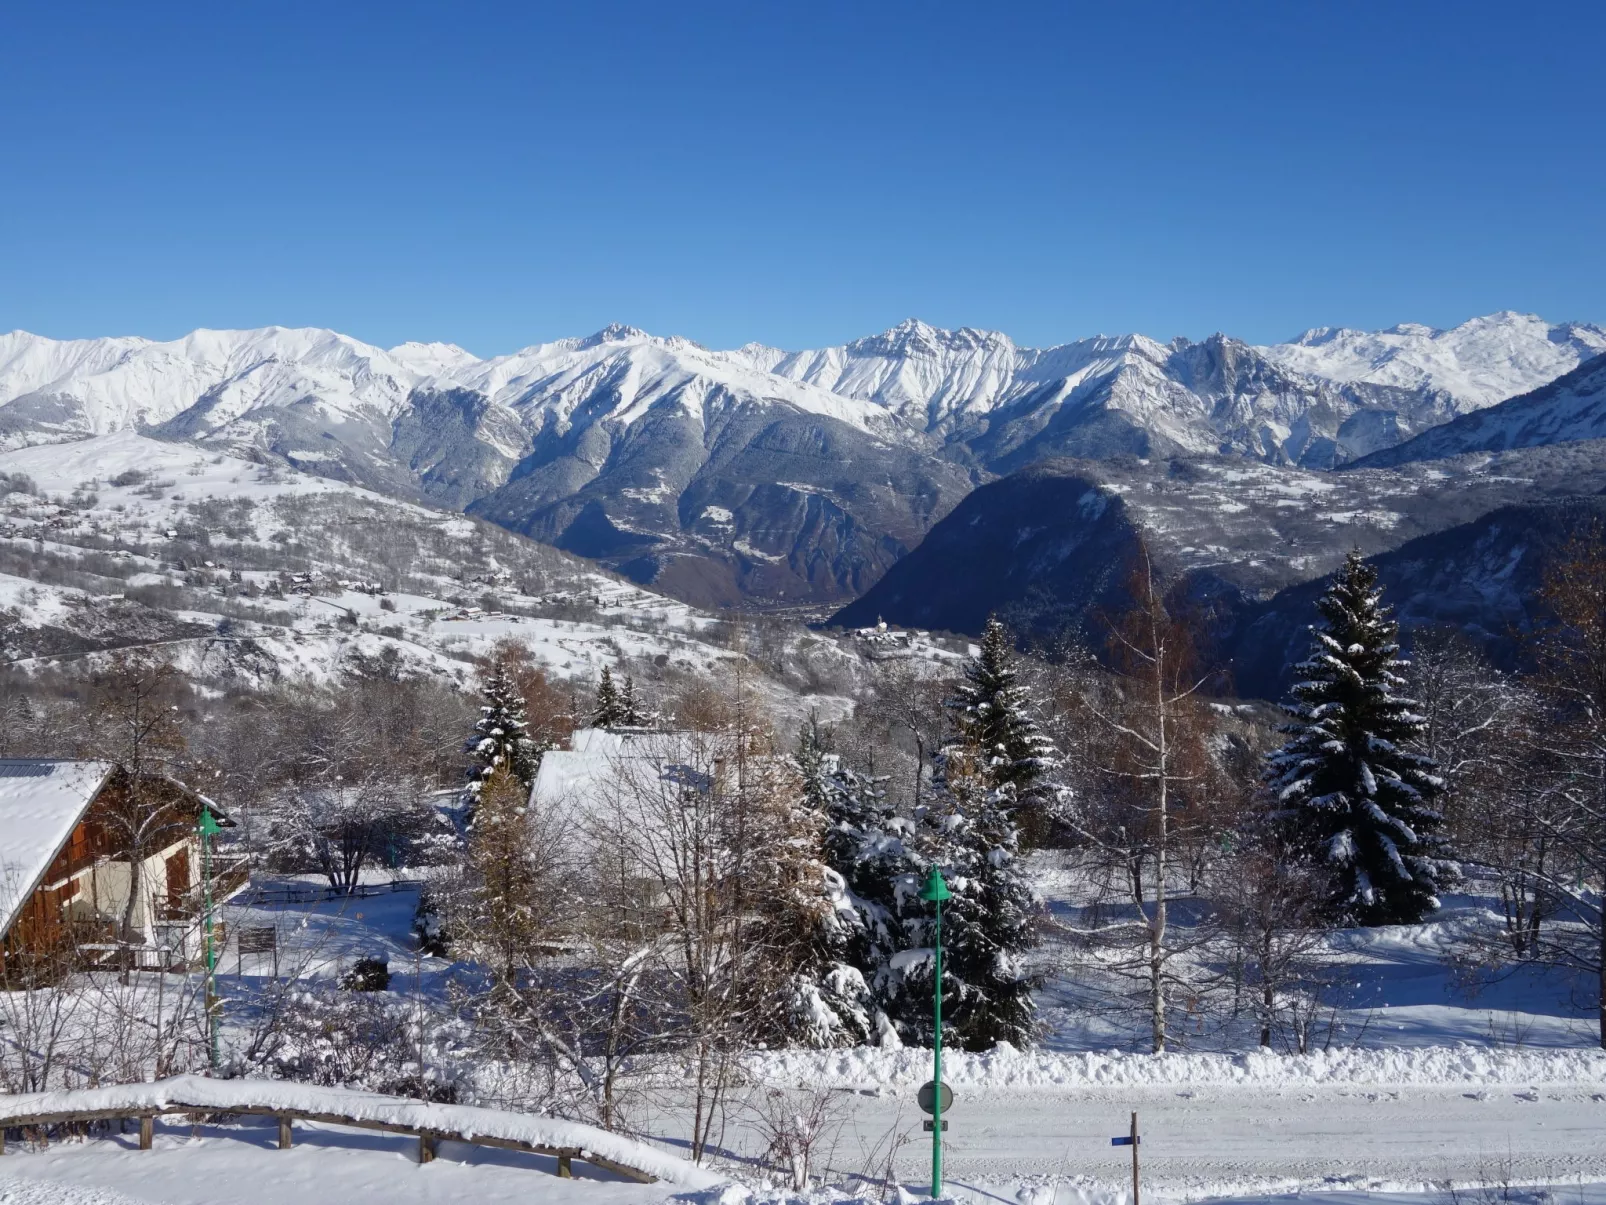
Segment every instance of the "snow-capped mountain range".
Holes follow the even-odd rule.
[[[755,345],[725,352],[620,326],[483,360],[449,343],[410,343],[385,350],[326,329],[201,330],[169,343],[130,338],[56,341],[20,332],[0,336],[0,447],[18,447],[126,430],[264,460],[480,514],[516,530],[606,562],[697,602],[829,602],[859,595],[978,482],[1051,457],[1231,455],[1322,470],[1380,451],[1470,412],[1544,385],[1606,349],[1606,328],[1502,312],[1443,331],[1408,325],[1377,333],[1313,330],[1286,344],[1258,348],[1224,336],[1162,344],[1141,335],[1092,338],[1045,349],[1021,348],[998,332],[940,330],[915,321],[843,346],[796,353]]]
[[[1458,418],[1356,462],[1356,466],[1391,466],[1480,452],[1492,452],[1570,442],[1606,438],[1606,357],[1596,357],[1540,388]]]

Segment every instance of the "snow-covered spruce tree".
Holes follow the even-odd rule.
[[[931,864],[940,866],[954,896],[944,909],[944,1036],[971,1050],[987,1050],[1001,1040],[1023,1046],[1033,1039],[1033,983],[1024,963],[1034,941],[1035,898],[1020,861],[1022,815],[1044,811],[1047,772],[1055,765],[1055,750],[1032,718],[1030,694],[1020,683],[1007,631],[995,618],[989,618],[979,654],[966,665],[962,683],[947,705],[954,732],[936,756],[933,796],[897,845],[892,905],[899,946],[877,981],[878,993],[903,1038],[927,1045],[932,1039],[933,916],[930,905],[919,899],[920,884]]]
[[[541,751],[529,735],[524,700],[501,658],[496,658],[489,666],[481,689],[482,701],[479,718],[465,748],[471,759],[467,805],[472,812],[484,785],[498,770],[507,770],[529,791],[539,767]]]
[[[649,726],[653,719],[638,698],[633,678],[627,674],[622,691],[618,695],[621,725],[636,728]]]
[[[812,718],[802,729],[793,759],[801,784],[800,812],[820,835],[820,870],[830,904],[829,917],[817,936],[815,965],[823,968],[817,995],[842,1021],[840,1032],[857,1042],[894,1040],[896,1033],[878,1002],[876,986],[886,984],[888,964],[899,946],[897,917],[899,885],[911,868],[878,784],[849,769],[831,748],[831,733]]]
[[[1019,806],[1009,784],[990,784],[986,770],[991,759],[968,743],[952,743],[938,757],[933,803],[923,813],[919,860],[939,864],[953,896],[943,909],[944,1037],[971,1051],[988,1050],[1002,1040],[1024,1047],[1034,1039],[1033,980],[1025,964],[1034,943],[1037,901],[1020,860]],[[923,1044],[931,1043],[931,960],[904,953],[893,957],[893,969],[902,971],[898,1018],[908,1035]],[[900,885],[901,909],[907,919],[918,909],[924,946],[931,946],[931,906],[917,898],[923,868],[916,867]]]
[[[608,729],[629,725],[624,701],[613,680],[610,668],[604,665],[601,672],[591,723],[593,728]]]
[[[1047,826],[1045,816],[1048,787],[1046,776],[1056,763],[1056,750],[1032,714],[1032,698],[1020,679],[1008,631],[996,617],[988,617],[978,655],[967,662],[956,694],[946,702],[955,734],[949,744],[969,747],[968,772],[979,776],[988,789],[1008,795],[1006,803],[1040,837]]]
[[[1397,626],[1382,603],[1375,570],[1353,550],[1317,605],[1325,624],[1315,629],[1312,655],[1296,669],[1303,679],[1291,689],[1294,701],[1285,708],[1292,720],[1282,730],[1290,739],[1268,758],[1265,776],[1275,800],[1273,818],[1297,854],[1326,867],[1332,886],[1323,911],[1332,919],[1365,926],[1417,923],[1437,907],[1440,888],[1457,878],[1457,869],[1439,832],[1443,818],[1434,805],[1441,786],[1431,759],[1408,748],[1421,735],[1423,720],[1400,693],[1405,665],[1398,657]]]
[[[758,859],[760,911],[766,924],[762,942],[778,955],[775,969],[783,973],[773,1018],[778,1037],[804,1045],[823,1047],[862,1044],[876,1033],[875,1014],[866,977],[850,959],[864,922],[843,879],[824,861],[830,791],[824,780],[830,775],[832,756],[824,749],[828,735],[811,724],[805,728],[769,823],[775,827],[764,834]]]

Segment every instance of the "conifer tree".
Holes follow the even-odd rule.
[[[921,918],[913,916],[914,933],[906,933],[903,899],[918,867],[906,842],[911,822],[893,815],[880,781],[851,770],[831,748],[830,733],[811,718],[801,731],[794,760],[802,778],[804,806],[824,820],[823,860],[832,877],[840,882],[841,899],[847,906],[835,955],[867,987],[865,1040],[897,1043],[897,1029],[889,1018],[888,1004],[898,996],[902,979],[892,966],[897,951],[919,943]]]
[[[1047,791],[1046,775],[1056,764],[1056,749],[1032,716],[1030,692],[1022,685],[1007,629],[996,617],[988,617],[978,655],[967,662],[957,693],[947,702],[954,729],[953,744],[969,747],[968,773],[978,775],[987,788],[1008,796],[1005,806],[1019,809],[1020,817],[1039,829],[1046,827],[1042,819]]]
[[[782,906],[775,916],[783,941],[787,932],[802,939],[786,990],[787,1036],[809,1046],[859,1045],[878,1036],[886,1026],[871,996],[870,977],[877,963],[869,953],[875,943],[867,938],[866,905],[852,893],[842,873],[830,863],[834,825],[850,786],[844,782],[836,756],[829,751],[830,734],[812,718],[803,728],[793,759],[798,789],[796,801],[788,812],[785,832],[774,834],[777,888],[770,893]]]
[[[526,814],[527,791],[508,769],[498,766],[483,783],[468,846],[468,886],[463,933],[503,989],[510,988],[524,960],[528,958],[541,929],[538,893],[541,877],[536,864]]]
[[[1375,569],[1353,550],[1317,606],[1325,623],[1315,629],[1312,655],[1296,669],[1304,678],[1293,687],[1286,744],[1267,758],[1266,781],[1275,798],[1274,818],[1295,850],[1313,865],[1324,868],[1331,884],[1324,907],[1330,919],[1367,926],[1417,923],[1437,907],[1439,890],[1458,875],[1439,831],[1443,819],[1434,804],[1442,784],[1431,759],[1408,748],[1421,734],[1424,720],[1413,712],[1413,701],[1400,695],[1405,665],[1398,657],[1397,625],[1382,602]]]
[[[985,768],[990,760],[969,744],[953,743],[939,755],[935,799],[922,815],[916,862],[936,863],[942,870],[953,896],[943,909],[944,1037],[972,1051],[987,1050],[1003,1040],[1022,1047],[1031,1043],[1034,1025],[1033,979],[1025,963],[1035,940],[1036,899],[1020,860],[1019,806],[1009,784],[990,785]],[[896,1014],[904,1033],[923,1044],[931,1043],[931,960],[895,958],[904,979],[897,997]],[[917,898],[925,867],[917,864],[906,875],[898,893],[906,937],[919,937],[919,946],[930,947],[934,935],[929,906]]]
[[[604,666],[601,672],[591,724],[593,728],[610,729],[628,724],[624,702],[618,689],[615,685],[609,667]]]
[[[633,677],[626,675],[623,691],[619,695],[619,707],[622,717],[621,725],[631,727],[645,727],[649,721],[647,716],[637,697]]]
[[[492,661],[481,688],[482,701],[480,717],[465,748],[473,761],[469,771],[468,802],[471,808],[480,794],[484,783],[500,770],[507,770],[529,791],[539,767],[541,751],[530,736],[524,701],[503,660],[499,657]]]

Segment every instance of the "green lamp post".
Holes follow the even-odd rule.
[[[206,1006],[209,1042],[209,1061],[211,1073],[216,1076],[219,1064],[219,1041],[215,971],[219,956],[214,942],[211,860],[212,838],[221,830],[209,808],[203,805],[198,824],[201,848],[203,901],[203,946],[207,977],[206,990]]]
[[[936,1198],[940,1196],[942,1184],[942,1132],[943,1128],[942,1029],[942,903],[952,897],[938,866],[932,864],[921,896],[923,900],[933,903],[935,910],[934,951],[934,1073],[933,1077],[932,1130],[933,1136],[931,1197]]]

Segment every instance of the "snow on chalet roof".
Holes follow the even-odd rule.
[[[0,759],[0,934],[4,933],[68,837],[111,771],[112,763],[100,761],[75,761],[32,759]]]
[[[607,784],[616,779],[623,759],[650,756],[665,738],[665,734],[620,733],[601,729],[580,729],[572,733],[569,750],[549,750],[543,754],[530,797],[532,807],[575,807],[585,812],[594,811],[603,801]]]
[[[602,815],[628,782],[639,786],[652,781],[682,784],[702,776],[696,767],[707,762],[710,751],[692,733],[639,730],[579,729],[572,734],[570,749],[545,751],[530,796],[531,807],[547,814],[558,813],[574,818]]]

